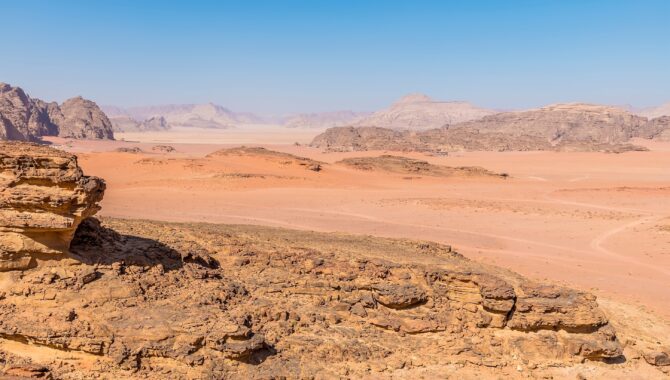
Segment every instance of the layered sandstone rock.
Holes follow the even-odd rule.
[[[621,346],[593,296],[568,289],[533,283],[516,275],[470,262],[446,246],[430,243],[292,231],[260,227],[201,224],[171,224],[109,219],[103,225],[90,219],[81,225],[72,244],[70,257],[81,264],[65,266],[48,261],[13,278],[0,305],[0,336],[61,350],[89,355],[86,364],[38,362],[57,375],[90,377],[104,373],[118,377],[159,375],[163,378],[244,378],[360,377],[373,372],[390,376],[431,368],[428,377],[446,373],[450,364],[513,371],[519,364],[543,370],[621,356]]]
[[[0,143],[0,271],[26,268],[31,265],[35,257],[41,257],[46,254],[61,254],[67,251],[74,232],[81,221],[99,210],[98,202],[102,199],[106,184],[99,178],[84,176],[78,165],[75,156],[50,148],[32,144],[20,143]]]
[[[36,141],[43,136],[56,136],[70,138],[103,139],[113,139],[113,131],[110,121],[94,102],[78,97],[67,100],[61,106],[54,102],[48,103],[38,99],[31,98],[20,88],[0,83],[0,140]]]

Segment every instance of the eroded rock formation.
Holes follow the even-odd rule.
[[[38,99],[30,98],[20,87],[13,87],[4,83],[0,83],[0,140],[36,141],[42,136],[56,136],[69,138],[96,139],[113,139],[112,125],[107,117],[94,102],[78,97],[67,100],[61,106],[54,102],[48,103]]]
[[[77,163],[76,157],[58,150],[33,144],[0,142],[0,271],[26,268],[33,264],[35,259],[53,254],[57,256],[67,251],[74,232],[81,221],[99,210],[98,202],[102,199],[106,184],[99,178],[84,176]]]

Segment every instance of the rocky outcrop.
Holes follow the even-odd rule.
[[[401,156],[385,155],[375,157],[353,157],[344,159],[335,163],[337,164],[364,171],[393,173],[407,175],[446,177],[456,176],[465,177],[495,177],[506,178],[508,175],[499,174],[492,172],[481,167],[452,167],[432,164],[426,161],[413,159]]]
[[[479,120],[461,123],[423,131],[401,131],[375,127],[352,127],[332,128],[312,140],[311,146],[333,151],[389,150],[433,152],[460,151],[557,150],[621,152],[631,150],[644,150],[628,143],[633,137],[661,139],[670,129],[670,123],[664,118],[649,120],[612,107],[578,104],[550,106],[533,111],[501,113],[484,117]]]
[[[102,199],[106,184],[99,178],[84,176],[78,165],[75,156],[50,148],[37,145],[21,143],[0,143],[0,271],[24,269],[34,264],[35,258],[40,259],[47,255],[59,256],[66,252],[77,227],[82,220],[94,214],[99,210],[98,202]]]
[[[241,147],[222,149],[214,152],[206,156],[207,158],[211,158],[231,156],[242,156],[259,158],[276,165],[285,166],[295,166],[302,167],[308,170],[318,172],[322,170],[324,163],[322,162],[299,156],[287,153],[270,150],[262,147],[251,147],[241,146]]]
[[[78,97],[66,100],[59,108],[54,108],[50,114],[51,119],[59,128],[58,137],[81,139],[113,139],[113,131],[111,123],[107,117],[94,102]]]
[[[160,373],[162,378],[360,377],[370,373],[409,374],[431,368],[428,378],[448,370],[450,364],[512,371],[519,365],[541,370],[618,357],[623,353],[615,334],[593,296],[568,289],[534,283],[510,273],[472,263],[446,246],[432,243],[304,232],[261,227],[202,224],[174,224],[108,219],[103,223],[90,219],[81,224],[72,243],[68,261],[42,261],[39,266],[19,272],[9,272],[0,305],[0,338],[86,355],[89,361],[85,367],[78,361],[38,362],[58,377],[65,372],[87,378],[103,373],[119,378]]]
[[[583,143],[614,144],[624,143],[634,137],[639,137],[647,132],[649,120],[635,115],[620,108],[597,105],[574,103],[576,104],[560,104],[552,105],[535,110],[501,113],[485,117],[480,120],[454,125],[454,128],[466,130],[476,130],[482,133],[499,133],[513,137],[518,136],[530,136],[540,138],[553,146],[562,145],[573,145]]]
[[[47,135],[56,135],[58,132],[58,127],[50,120],[49,113],[56,107],[55,105],[32,99],[21,89],[4,83],[0,83],[0,140],[11,140],[28,141],[35,140],[38,136]]]
[[[441,127],[445,125],[458,123],[478,119],[496,112],[477,107],[467,102],[458,101],[448,102],[436,101],[423,94],[410,94],[400,99],[389,108],[378,111],[351,124],[355,126],[372,126],[393,129],[423,130]]]
[[[163,131],[171,129],[171,127],[168,123],[165,118],[161,116],[151,117],[141,122],[127,116],[118,116],[109,118],[115,132],[135,132],[158,131]]]
[[[97,139],[113,139],[113,131],[110,121],[94,102],[78,97],[67,100],[60,106],[56,103],[47,103],[38,99],[32,99],[20,88],[0,83],[0,140],[36,141],[43,136],[56,136],[68,138]]]
[[[171,129],[165,118],[161,116],[157,117],[152,117],[142,122],[141,126],[141,130],[148,131],[158,131]]]

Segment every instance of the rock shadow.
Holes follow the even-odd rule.
[[[119,263],[125,266],[132,266],[151,267],[159,265],[166,271],[177,270],[183,267],[184,263],[191,262],[209,268],[219,268],[219,263],[205,252],[180,252],[159,241],[132,235],[123,235],[109,228],[102,226],[99,220],[94,218],[88,218],[79,225],[70,246],[70,256],[86,264],[93,265],[99,264],[108,265]]]

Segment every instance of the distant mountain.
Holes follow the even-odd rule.
[[[658,118],[664,116],[670,116],[670,102],[666,103],[656,107],[645,108],[637,112],[639,115],[647,117],[651,119],[654,118]]]
[[[348,111],[338,111],[315,113],[306,113],[291,115],[286,117],[281,120],[281,124],[287,127],[294,128],[326,128],[338,126],[350,125],[357,122],[363,118],[370,115],[370,113]]]
[[[544,150],[619,151],[638,149],[628,144],[630,138],[665,139],[670,129],[670,117],[659,118],[651,120],[615,107],[585,104],[556,104],[533,110],[518,112],[507,112],[486,116],[480,119],[422,131],[410,131],[376,127],[364,127],[332,128],[312,140],[312,146],[332,151],[385,150],[401,150],[437,152],[467,150],[492,150],[496,151],[517,150]]]
[[[31,98],[20,87],[13,87],[4,83],[0,83],[0,140],[34,141],[43,136],[55,136],[82,139],[114,139],[112,124],[103,111],[93,102],[80,97],[71,98],[59,105],[55,102],[47,103],[41,100]]]
[[[224,129],[229,128],[242,124],[249,124],[262,123],[263,119],[255,115],[248,113],[236,113],[228,109],[212,103],[204,104],[163,105],[143,107],[134,107],[125,109],[113,106],[104,106],[103,108],[111,114],[117,122],[119,129],[123,125],[129,125],[129,119],[139,123],[152,118],[162,117],[168,125],[175,127],[185,127],[208,128]]]
[[[423,94],[410,94],[400,99],[388,108],[376,112],[352,124],[356,126],[372,126],[384,128],[399,129],[425,130],[477,119],[496,113],[495,111],[477,107],[467,102],[457,101],[446,102],[442,101],[436,101]]]

